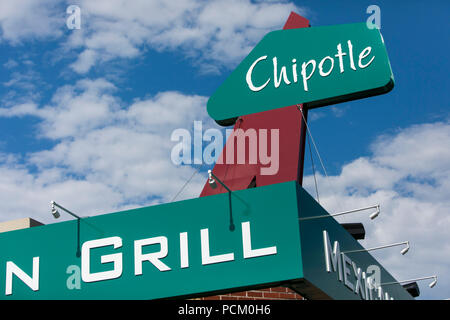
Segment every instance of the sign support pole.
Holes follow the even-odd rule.
[[[301,129],[300,136],[300,140],[298,164],[298,171],[297,180],[302,187],[303,183],[304,165],[305,145],[307,132],[307,123],[308,109],[303,103],[298,106],[300,112],[302,113],[300,131]],[[303,17],[293,12],[292,11],[286,22],[283,28],[284,30],[297,28],[308,27],[310,26],[309,21]]]
[[[307,134],[307,123],[308,109],[302,104],[303,105],[299,105],[299,110],[302,114],[302,119],[301,117],[302,125],[299,127],[301,128],[300,139],[299,155],[298,168],[298,175],[297,180],[300,185],[303,186],[304,162],[305,149]]]

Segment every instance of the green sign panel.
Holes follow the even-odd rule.
[[[295,289],[311,299],[382,300],[412,300],[412,296],[399,284],[383,285],[383,283],[389,283],[398,281],[368,252],[347,252],[364,249],[333,217],[312,219],[310,217],[329,215],[304,189],[299,188],[298,193],[301,243],[302,252],[304,281],[292,285]]]
[[[232,196],[232,217],[235,229],[230,231],[230,212],[228,194],[206,197],[81,219],[58,223],[0,234],[0,297],[4,299],[153,299],[192,295],[287,281],[302,278],[300,239],[297,218],[296,188],[293,183],[235,192]],[[281,211],[279,199],[288,199]]]
[[[296,182],[278,184],[233,192],[231,196],[232,212],[230,208],[229,193],[58,223],[0,234],[0,298],[5,299],[154,299],[174,297],[189,297],[241,290],[248,288],[283,284],[291,286],[306,297],[345,299],[377,298],[376,294],[361,296],[362,275],[349,272],[349,261],[355,263],[356,269],[366,270],[369,265],[374,265],[381,269],[383,281],[396,281],[367,253],[355,254],[341,264],[340,254],[328,253],[322,237],[325,230],[331,242],[339,241],[341,251],[362,248],[333,218],[299,221],[299,217],[327,214]],[[411,298],[400,285],[392,285],[386,292],[395,299]],[[360,283],[355,294],[349,283],[355,284]],[[340,280],[340,273],[346,278]]]
[[[365,23],[283,30],[268,33],[257,45],[210,98],[207,105],[208,114],[219,123],[238,116],[304,103],[310,108],[318,107],[390,92],[394,85],[393,75],[382,36],[377,28],[369,29]]]

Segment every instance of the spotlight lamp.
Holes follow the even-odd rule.
[[[437,276],[435,276],[433,281],[429,284],[429,287],[432,288],[437,284]]]
[[[372,220],[376,218],[380,213],[380,205],[378,205],[380,204],[376,205],[376,211],[369,216]]]
[[[232,212],[232,200],[231,196],[232,190],[225,185],[219,178],[212,173],[212,170],[208,170],[208,182],[212,189],[216,189],[217,185],[216,181],[218,181],[228,192],[229,205],[230,217],[230,223],[229,227],[230,231],[234,231],[235,230],[235,226],[233,221]]]
[[[55,206],[55,202],[53,201],[51,201],[51,212],[55,219],[58,219],[60,217],[60,213],[59,212],[56,208]]]
[[[52,201],[50,202],[51,206],[51,212],[55,219],[58,219],[60,216],[60,214],[57,208],[55,207],[57,207],[62,210],[68,213],[74,217],[78,219],[80,219],[82,218],[72,212],[63,207],[55,202],[56,201]]]
[[[406,241],[406,247],[401,250],[401,254],[404,255],[408,252],[410,248],[409,241]]]
[[[216,179],[228,192],[230,192],[231,194],[232,190],[227,187],[219,178],[212,173],[212,170],[208,170],[208,181],[212,189],[216,189],[217,187]]]
[[[217,184],[215,180],[212,176],[212,171],[210,170],[208,170],[208,181],[210,185],[210,186],[212,189],[216,189],[217,188]]]

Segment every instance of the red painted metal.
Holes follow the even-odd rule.
[[[234,126],[233,132],[228,139],[218,160],[213,169],[213,173],[232,190],[239,190],[248,188],[255,179],[256,186],[261,186],[295,180],[302,184],[306,130],[300,109],[301,107],[306,121],[307,111],[301,104],[287,107],[239,117]],[[271,129],[279,129],[279,142],[278,173],[269,175],[262,174],[261,169],[269,167],[268,163],[263,165],[258,157],[256,164],[249,163],[249,149],[250,143],[245,143],[245,152],[246,158],[244,164],[237,164],[237,143],[233,142],[234,136],[241,136],[250,129],[256,130],[259,144],[261,130],[267,130],[268,155],[274,154],[274,148],[271,144]],[[309,27],[309,21],[292,11],[283,28],[288,29]],[[199,197],[228,192],[219,183],[216,189],[212,189],[207,181]],[[230,151],[234,151],[234,160],[230,156]]]

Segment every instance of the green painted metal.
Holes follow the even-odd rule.
[[[378,28],[369,29],[365,23],[338,25],[274,31],[267,34],[208,100],[207,109],[210,116],[218,122],[243,115],[304,103],[310,108],[318,107],[390,92],[394,85],[394,80],[385,46]],[[283,66],[287,81],[291,84],[285,82],[282,72]],[[309,78],[314,64],[311,60],[315,61],[315,70]],[[339,44],[342,52],[341,58],[338,52]],[[303,63],[305,63],[305,72],[302,76]],[[276,72],[273,64],[276,56]],[[276,79],[278,86],[274,85]]]
[[[322,234],[324,229],[329,232],[331,241],[338,240],[343,251],[363,248],[332,217],[298,222],[300,218],[328,214],[296,181],[282,183],[222,194],[58,223],[0,234],[0,299],[152,299],[195,296],[234,291],[279,284],[288,284],[302,292],[301,283],[308,282],[313,291],[323,293],[334,299],[357,299],[361,298],[337,280],[337,273],[325,271],[324,248]],[[115,249],[111,245],[90,250],[90,269],[92,273],[114,270],[114,263],[101,263],[101,256],[122,253],[123,273],[115,279],[92,282],[80,281],[80,287],[76,289],[76,272],[81,266],[83,257],[76,254],[86,241],[120,236],[123,245]],[[135,241],[160,236],[168,237],[168,254],[159,260],[171,269],[162,272],[147,260],[142,263],[142,275],[135,275]],[[34,291],[14,274],[12,283],[12,295],[5,295],[7,261],[11,261],[31,277],[33,257],[39,257],[39,291]],[[229,253],[235,254],[232,261],[203,265],[201,250],[201,230],[206,228],[209,232],[210,255],[214,256]],[[276,254],[244,258],[242,225],[249,221],[251,234],[251,246],[253,250],[276,247]],[[370,265],[380,266],[383,281],[396,281],[368,252],[351,254],[351,258],[363,269]],[[182,269],[180,233],[188,233],[189,266]],[[399,285],[391,285],[388,291],[395,299],[408,299],[412,297]],[[160,248],[159,244],[144,247],[142,253],[158,252]],[[235,226],[234,231],[230,231],[230,217],[229,198],[231,194],[232,220]]]
[[[323,231],[327,230],[332,246],[335,240],[339,242],[341,252],[364,249],[359,242],[354,239],[333,217],[326,218],[310,219],[301,221],[300,228],[304,277],[318,290],[326,294],[329,298],[333,299],[360,300],[360,296],[345,286],[343,282],[338,280],[338,274],[335,272],[326,272]],[[355,253],[349,253],[348,256],[362,271],[367,271],[369,266],[379,267],[381,283],[397,281],[369,252],[357,252]],[[299,218],[316,216],[328,215],[328,212],[318,203],[302,188],[298,188],[299,212]],[[394,284],[382,288],[392,297],[396,300],[410,300],[414,298],[399,284]],[[350,270],[349,280],[355,285],[356,279],[353,274],[353,270]]]
[[[58,223],[0,234],[0,298],[5,299],[153,299],[200,294],[233,288],[248,287],[302,278],[300,239],[297,218],[296,186],[294,182],[240,191],[232,193],[232,211],[235,230],[231,232],[229,227],[230,215],[228,194],[223,194],[86,218],[80,220],[79,241],[77,220]],[[70,265],[81,267],[81,259],[76,255],[78,248],[86,241],[115,236],[122,237],[122,247],[115,249],[111,246],[91,250],[91,273],[113,269],[112,263],[100,264],[101,255],[123,253],[123,271],[120,278],[95,282],[82,282],[80,289],[68,290],[67,281],[71,275],[65,272]],[[143,262],[143,274],[136,276],[134,272],[134,241],[164,235],[168,240],[168,255],[160,260],[172,269],[163,273],[149,262]],[[28,275],[32,276],[32,258],[38,256],[40,260],[39,291],[33,291],[14,275],[13,280],[13,295],[4,296],[6,261],[12,261]],[[277,254],[244,259],[241,229],[241,222],[250,222],[252,249],[277,246]],[[200,238],[200,230],[208,227],[211,256],[234,252],[234,261],[206,265],[202,265]],[[180,232],[188,232],[189,254],[189,268],[180,268],[180,243],[179,236]],[[160,251],[159,245],[144,247],[143,253]],[[280,200],[284,203],[281,211]]]

